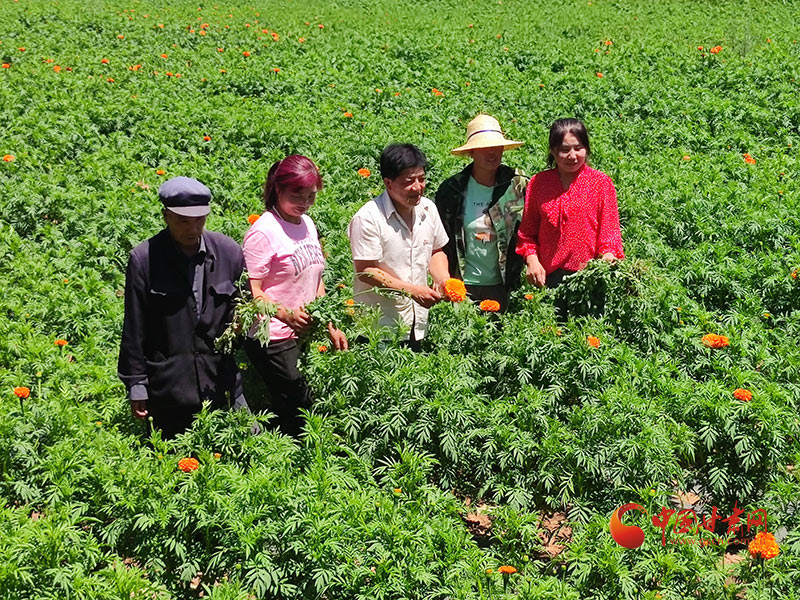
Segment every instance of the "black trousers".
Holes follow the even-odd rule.
[[[200,407],[194,406],[183,406],[168,402],[161,402],[150,399],[146,403],[148,414],[152,417],[154,428],[161,430],[162,439],[173,439],[176,435],[184,433],[191,427],[195,415],[200,411]]]
[[[298,369],[298,361],[301,348],[295,339],[283,340],[269,343],[267,347],[263,347],[258,341],[248,338],[244,344],[244,349],[250,361],[262,379],[270,395],[271,409],[276,416],[272,423],[284,434],[296,437],[300,434],[303,424],[303,419],[299,409],[310,409],[313,402],[311,392],[305,379]]]
[[[575,271],[565,270],[567,269],[558,269],[546,275],[546,288],[554,288],[558,287],[566,276],[574,273]],[[555,316],[557,321],[561,323],[566,323],[568,316],[568,304],[566,298],[559,296],[554,301]]]
[[[504,284],[499,284],[486,286],[466,284],[468,294],[472,300],[478,303],[484,300],[496,300],[500,305],[500,312],[506,312],[509,298],[509,293]]]

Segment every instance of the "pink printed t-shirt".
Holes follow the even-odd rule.
[[[287,222],[272,211],[266,211],[248,230],[242,242],[246,267],[250,279],[260,280],[262,289],[273,301],[290,309],[302,308],[316,298],[325,263],[316,228],[310,217],[303,215],[299,224]],[[295,332],[283,322],[273,317],[269,323],[270,342],[296,338]]]

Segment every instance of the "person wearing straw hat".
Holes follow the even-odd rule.
[[[521,170],[513,169],[501,163],[504,151],[520,147],[524,142],[506,139],[498,121],[489,115],[479,114],[467,124],[466,143],[450,151],[455,155],[472,157],[472,162],[459,173],[445,180],[438,188],[434,199],[450,242],[444,248],[453,277],[463,279],[470,297],[476,301],[488,299],[498,301],[503,312],[507,308],[509,292],[519,285],[522,268],[522,258],[514,252],[523,209],[527,179]]]

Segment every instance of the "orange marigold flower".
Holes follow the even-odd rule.
[[[697,46],[697,50],[700,51],[701,51],[705,48],[702,46]]]
[[[162,169],[158,169],[157,171],[156,169],[156,174],[159,175],[165,175],[166,172]]]
[[[500,305],[498,301],[492,300],[482,300],[479,305],[480,310],[487,312],[498,312],[500,309]]]
[[[11,67],[12,66],[8,63],[2,63],[2,68],[7,69]]]
[[[299,37],[301,38],[298,38],[298,42],[301,43],[303,43],[307,40],[303,37]]]
[[[26,50],[26,48],[25,47],[21,47],[17,49],[21,52],[25,52]]]
[[[604,44],[607,46],[613,45],[613,42],[610,40],[605,40]]]
[[[168,57],[169,56],[165,53],[163,53],[159,56],[163,59],[167,59]]]
[[[715,334],[708,334],[703,336],[701,341],[706,347],[717,349],[725,347],[729,345],[729,339],[727,336]]]
[[[371,175],[371,171],[367,168],[362,168],[357,171],[357,172],[360,176],[366,178],[370,176]]]
[[[744,152],[743,157],[744,159],[747,164],[756,164],[756,160],[749,154]]]
[[[596,75],[599,78],[603,78],[603,73],[599,72],[597,72]]]
[[[187,458],[183,458],[178,461],[178,467],[181,471],[186,472],[190,472],[195,470],[199,468],[199,464],[198,460],[192,457]]]
[[[326,345],[319,345],[318,347],[318,351],[321,353],[323,353],[327,352],[328,348]]]
[[[206,141],[210,141],[211,139],[211,137],[207,135],[205,135],[204,137],[203,135],[203,140]]]
[[[275,67],[275,68],[271,69],[274,70],[272,71],[276,73],[280,72],[280,68]]]
[[[221,453],[217,452],[216,451],[213,455],[215,459],[220,459],[221,457]]]
[[[683,158],[684,161],[688,161],[692,159],[691,158],[689,155],[684,155]]]
[[[355,303],[354,299],[348,299],[344,301],[347,306],[351,306],[355,305]]]
[[[465,285],[461,279],[451,278],[444,283],[444,292],[446,297],[453,302],[461,302],[465,300],[467,296],[467,293]]]
[[[243,53],[242,53],[244,57],[248,57],[252,54],[248,51],[243,51]]]
[[[796,280],[798,276],[798,271],[799,270],[795,269],[790,273],[791,278]],[[13,156],[12,159],[13,161]],[[4,158],[5,160],[5,157]]]
[[[747,402],[751,401],[753,396],[752,392],[746,389],[738,388],[733,392],[733,396],[740,401]]]
[[[277,32],[272,32],[271,35],[274,41],[278,41],[279,39],[279,34],[275,33]]]
[[[324,26],[321,22],[319,25],[318,23],[318,28],[321,29],[325,28],[324,27]]]
[[[67,345],[68,343],[66,339],[56,339],[54,342],[55,345],[61,347],[63,347]]]
[[[528,293],[524,295],[525,300],[532,300],[534,297],[534,295],[529,293]]]
[[[251,225],[255,223],[260,217],[262,215],[258,214],[250,214],[247,218],[248,223]]]
[[[55,65],[53,68],[53,70],[57,73],[59,73],[62,69],[59,65]]]
[[[119,34],[118,33],[117,38],[121,40],[124,39],[125,36],[123,34]]]
[[[722,46],[718,45],[713,47],[708,51],[713,54],[717,54],[722,50]]]
[[[753,541],[748,545],[748,549],[752,557],[755,558],[771,559],[775,557],[780,553],[780,549],[775,539],[773,534],[763,531],[758,533]]]
[[[505,575],[508,574],[508,575],[513,574],[517,572],[516,568],[510,565],[502,565],[496,570],[500,573]]]
[[[10,154],[7,154],[3,155],[3,161],[6,162],[12,162],[15,160],[15,156]]]
[[[348,112],[344,112],[343,116],[346,118],[353,118],[353,117],[352,113]]]
[[[443,96],[443,92],[442,92],[436,88],[433,88],[432,91],[433,95],[438,97],[439,96]]]
[[[23,386],[13,388],[14,393],[17,397],[21,399],[25,399],[29,397],[30,393],[30,388]]]
[[[586,340],[589,345],[597,349],[600,345],[600,339],[594,336],[587,336]]]
[[[108,78],[105,80],[109,83],[113,83],[116,81],[112,78]]]
[[[393,488],[393,492],[398,495],[402,493],[402,488]]]

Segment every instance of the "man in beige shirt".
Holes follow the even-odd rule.
[[[360,302],[377,306],[381,311],[380,326],[391,326],[400,321],[410,328],[408,340],[410,347],[417,349],[426,332],[428,309],[442,298],[442,286],[449,276],[447,259],[442,249],[448,240],[435,204],[421,194],[425,190],[427,161],[422,151],[410,144],[393,144],[383,150],[380,160],[381,175],[387,188],[383,193],[360,208],[351,220],[348,229],[355,269],[354,292]],[[380,295],[371,291],[374,286],[400,292],[396,294]],[[433,277],[433,288],[428,285],[428,272]]]

